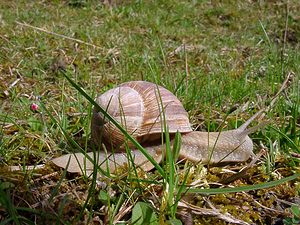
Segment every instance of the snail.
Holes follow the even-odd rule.
[[[122,84],[115,88],[109,90],[96,98],[96,102],[120,123],[127,131],[132,136],[139,142],[154,159],[159,164],[164,156],[165,145],[160,140],[164,122],[166,123],[170,136],[178,131],[181,133],[181,145],[179,153],[179,158],[188,160],[196,163],[211,164],[235,162],[242,162],[248,160],[253,154],[253,143],[248,135],[262,126],[260,125],[255,126],[248,129],[248,125],[262,112],[257,113],[236,129],[232,130],[217,132],[209,132],[193,131],[189,121],[188,114],[181,103],[176,96],[166,89],[153,83],[142,81],[131,81]],[[109,169],[113,173],[120,166],[126,165],[129,161],[124,150],[126,143],[130,149],[135,165],[146,171],[150,170],[154,167],[140,151],[134,148],[134,145],[125,139],[124,135],[100,112],[94,107],[91,125],[91,133],[93,141],[100,149],[103,143],[109,151],[113,151],[113,154],[107,153],[100,151],[87,153],[88,156],[95,159],[98,165],[105,170]],[[60,167],[66,168],[70,172],[74,172],[79,173],[84,171],[89,175],[93,170],[94,164],[81,153],[74,153],[61,156],[52,160],[53,163]],[[172,145],[175,140],[171,140]]]

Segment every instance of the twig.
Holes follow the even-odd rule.
[[[79,117],[83,116],[87,116],[88,114],[89,113],[79,112],[75,112],[73,113],[71,112],[66,114],[71,117],[78,117],[79,115]]]
[[[289,72],[286,78],[282,84],[279,90],[276,94],[272,99],[268,107],[268,109],[273,107],[276,101],[279,96],[285,89],[289,87],[288,83],[292,78],[294,74],[293,72]]]
[[[242,177],[244,177],[247,171],[254,166],[257,161],[266,151],[263,148],[252,160],[246,167],[239,172],[219,182],[223,184],[228,184]]]
[[[47,174],[41,177],[37,178],[32,181],[32,183],[36,183],[40,181],[49,179],[54,177],[58,175],[58,172],[52,172],[54,173]]]
[[[294,205],[296,206],[299,205],[299,204],[292,202],[287,201],[282,199],[278,199],[276,195],[273,193],[272,194],[276,199],[276,201],[286,205],[290,207]]]
[[[178,205],[178,207],[189,209],[192,214],[200,215],[205,216],[210,216],[215,217],[226,222],[234,224],[243,225],[248,225],[250,224],[246,222],[235,218],[231,215],[228,213],[223,214],[216,209],[211,209],[201,208],[193,205],[189,203],[182,200],[181,200]]]
[[[262,204],[256,200],[253,199],[254,203],[258,205],[259,207],[271,212],[274,212],[280,215],[287,215],[287,213],[283,210],[278,210],[270,208]],[[276,197],[276,201],[278,201],[277,196]]]
[[[112,224],[117,224],[117,222],[118,222],[127,214],[132,210],[133,206],[134,205],[125,205],[123,204],[118,213],[115,217],[114,219],[114,223]]]
[[[4,94],[7,96],[9,96],[9,90],[13,88],[21,79],[22,78],[17,78],[14,82],[10,84],[8,88],[4,91]]]
[[[298,153],[293,152],[289,154],[292,154],[290,155],[296,158],[299,158],[300,160],[300,154]]]
[[[25,170],[25,171],[29,170],[42,169],[45,167],[45,164],[41,164],[39,165],[22,166],[9,166],[10,171],[21,171]]]
[[[275,94],[270,103],[266,108],[262,114],[261,115],[259,119],[261,120],[266,115],[266,111],[267,112],[272,108],[282,92],[289,87],[289,83],[293,77],[294,73],[293,72],[289,72],[287,75],[286,79],[285,79],[280,88],[278,92]]]
[[[134,203],[131,202],[132,198],[133,195],[134,197],[135,191],[133,191],[126,201],[125,201],[119,209],[119,212],[115,215],[113,220],[113,224],[117,224],[119,220],[120,220],[132,209],[136,202]]]
[[[52,35],[63,38],[64,39],[65,39],[77,42],[88,46],[93,46],[91,47],[102,49],[101,47],[87,42],[82,41],[82,40],[66,36],[66,35],[59,34],[51,31],[46,30],[42,28],[30,25],[26,23],[22,23],[18,21],[14,21],[19,25],[24,26],[30,28]]]
[[[256,200],[255,200],[253,196],[249,194],[244,192],[243,194],[246,196],[247,200],[250,204],[252,204],[251,202],[252,200],[254,204],[258,205],[260,209],[265,209],[265,210],[270,212],[274,212],[279,215],[286,215],[284,216],[288,215],[286,211],[282,210],[274,209],[266,206]],[[279,201],[280,203],[280,199],[277,199],[277,196],[273,195],[278,203]]]
[[[283,92],[289,87],[294,75],[294,71],[293,73],[292,71],[288,73],[285,79],[277,93],[271,98],[271,100],[270,104],[266,106],[260,110],[261,112],[261,116],[260,114],[259,120],[261,120],[265,117],[266,113],[270,111],[275,104],[279,97],[282,92]],[[249,106],[249,102],[246,102],[245,104],[240,107],[240,111],[244,112]],[[234,109],[232,112],[235,111]]]

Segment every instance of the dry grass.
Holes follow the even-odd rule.
[[[177,95],[188,111],[195,129],[202,130],[217,130],[226,117],[225,129],[235,128],[256,111],[270,103],[272,97],[278,92],[287,74],[292,74],[288,89],[284,90],[267,115],[276,131],[269,127],[253,135],[256,153],[262,148],[267,151],[244,176],[225,185],[221,182],[248,164],[209,168],[207,172],[202,166],[191,165],[186,184],[196,184],[205,188],[251,185],[279,179],[299,172],[299,123],[299,73],[300,7],[297,1],[238,2],[226,3],[221,2],[153,1],[124,1],[110,2],[71,0],[67,1],[2,1],[0,5],[0,194],[0,221],[9,224],[70,224],[102,224],[120,221],[130,221],[133,209],[137,202],[146,202],[161,223],[175,221],[164,201],[167,194],[162,177],[155,171],[148,173],[139,172],[138,182],[134,174],[98,181],[63,172],[49,162],[50,158],[75,150],[66,140],[58,124],[76,141],[84,148],[90,149],[90,122],[91,106],[64,78],[59,71],[64,69],[70,72],[75,80],[92,96],[101,93],[115,85],[128,80],[148,80],[165,86]],[[282,223],[284,219],[295,216],[289,209],[294,204],[299,204],[299,179],[272,188],[254,191],[211,195],[185,194],[175,216],[186,224],[227,224],[230,218],[238,224],[269,224]],[[8,167],[14,165],[33,165],[46,164],[42,170],[11,172]],[[44,104],[58,122],[53,122],[42,108],[35,112],[30,110],[31,103]],[[178,164],[179,172],[186,171],[186,164]],[[196,208],[187,208],[184,201]],[[184,178],[181,173],[177,175],[182,182]]]

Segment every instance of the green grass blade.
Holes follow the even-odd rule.
[[[177,209],[178,203],[180,200],[182,195],[187,189],[186,190],[185,185],[187,181],[190,171],[190,167],[191,169],[190,165],[187,169],[187,171],[185,173],[184,178],[182,182],[182,185],[176,185],[179,187],[177,192],[174,204],[174,208]]]
[[[177,131],[174,138],[173,145],[173,161],[176,162],[177,162],[178,159],[181,146],[181,136],[180,132]]]
[[[121,193],[121,196],[119,197],[115,207],[112,213],[111,221],[112,220],[113,220],[115,216],[116,216],[120,209],[120,208],[124,202],[125,195],[123,194],[125,193]]]
[[[63,134],[67,140],[72,146],[78,150],[83,154],[85,155],[86,159],[94,163],[94,160],[88,155],[87,155],[85,150],[76,142],[70,137],[66,131],[62,126],[53,116],[43,103],[41,101],[41,105],[43,109],[47,114],[50,118],[54,124],[55,124],[60,128],[63,133]],[[98,168],[103,175],[110,177],[110,174],[99,167]],[[83,172],[85,171],[84,168],[80,168],[82,169],[82,174],[86,174]],[[74,156],[76,156],[75,154]]]
[[[175,182],[175,173],[176,173],[174,157],[173,152],[171,146],[170,136],[169,129],[166,118],[164,105],[163,104],[161,93],[160,93],[158,85],[156,85],[157,93],[156,100],[157,98],[157,103],[159,107],[161,110],[160,117],[160,121],[162,121],[162,126],[164,133],[163,137],[165,138],[166,161],[166,176],[164,177],[167,183],[165,186],[167,194],[167,200],[168,210],[170,210],[172,217],[175,217],[176,212],[176,208],[174,211],[174,202]]]
[[[268,182],[263,183],[254,185],[249,185],[240,187],[232,188],[222,188],[202,189],[195,189],[187,187],[185,188],[190,188],[186,191],[189,193],[208,194],[206,195],[219,194],[231,193],[240,192],[251,191],[256,190],[269,188],[282,184],[286,182],[291,181],[299,177],[300,177],[300,173],[298,173],[291,176],[274,181]]]
[[[66,168],[64,170],[62,175],[57,183],[51,193],[51,195],[49,199],[49,203],[51,203],[54,197],[57,196],[57,195],[59,191],[59,189],[63,181],[66,176],[67,170],[68,167],[70,162],[70,157],[67,163]]]
[[[269,127],[278,133],[279,134],[283,136],[281,137],[284,137],[293,147],[297,152],[298,153],[300,153],[300,149],[293,140],[292,140],[285,134],[276,128],[272,126]]]
[[[79,223],[83,217],[84,213],[90,203],[91,208],[94,204],[95,203],[95,199],[93,197],[96,190],[97,174],[95,171],[97,169],[95,169],[96,167],[94,165],[94,173],[92,175],[92,182],[88,190],[88,195],[86,199],[84,204],[83,205],[79,214],[76,219]]]
[[[259,21],[260,25],[262,29],[266,39],[269,46],[270,48],[271,46],[271,42],[268,34],[267,33],[267,32],[264,26],[261,21],[260,19]]]
[[[75,89],[76,89],[99,111],[104,114],[106,118],[110,120],[110,122],[114,124],[124,135],[127,139],[133,143],[138,150],[142,152],[142,153],[153,165],[164,178],[165,174],[165,173],[162,168],[153,158],[134,138],[126,132],[126,130],[111,116],[100,106],[79,86],[64,72],[62,70],[62,73],[65,77],[71,84]]]

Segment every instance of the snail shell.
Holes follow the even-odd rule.
[[[186,133],[192,131],[189,121],[188,115],[181,103],[174,94],[162,87],[146,81],[133,81],[124,83],[119,86],[104,93],[96,98],[96,102],[120,123],[127,131],[131,135],[141,144],[159,139],[163,130],[165,120],[169,133],[174,133],[178,131],[182,133]],[[124,136],[112,123],[108,121],[102,113],[98,112],[94,109],[91,126],[92,132],[92,140],[100,147],[102,142],[110,149],[118,150],[123,148],[126,141]],[[128,142],[129,148],[134,146]]]
[[[164,88],[149,82],[141,81],[133,81],[122,84],[116,88],[107,91],[96,99],[97,103],[119,122],[135,139],[141,143],[158,164],[161,160],[166,146],[156,142],[161,136],[165,122],[169,129],[169,133],[182,132],[181,145],[179,157],[196,163],[201,162],[206,164],[210,164],[246,161],[253,154],[253,143],[249,135],[267,123],[261,123],[255,127],[247,128],[249,124],[263,112],[263,110],[258,112],[237,129],[219,132],[208,132],[192,131],[189,121],[188,116],[181,103],[172,93]],[[97,145],[101,147],[102,141],[109,148],[114,150],[123,150],[126,140],[121,132],[98,111],[94,109],[91,126],[92,132],[92,138]],[[84,154],[80,153],[69,154],[56,158],[51,161],[58,166],[65,168],[70,172],[85,172],[88,174],[93,171],[94,165]],[[95,160],[102,169],[114,172],[117,167],[128,164],[127,154],[123,151],[118,153],[108,154],[102,151],[98,151],[94,153],[87,153],[88,156],[95,156]],[[135,165],[140,167],[146,171],[150,170],[154,167],[139,150],[132,148],[131,153]],[[130,142],[128,142],[129,147],[133,147]]]

